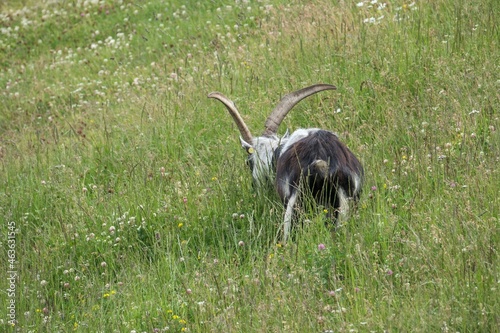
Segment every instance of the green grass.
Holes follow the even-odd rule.
[[[80,1],[67,2],[9,1],[0,5],[0,168],[1,264],[0,323],[2,330],[16,332],[383,332],[499,332],[500,323],[500,189],[499,163],[500,159],[500,4],[497,0],[467,1],[360,1],[191,1],[148,2]],[[336,131],[363,162],[367,178],[358,211],[334,234],[325,226],[322,210],[306,204],[291,242],[282,247],[277,236],[284,211],[275,193],[255,194],[233,122],[221,104],[207,98],[210,91],[219,90],[235,101],[251,129],[258,135],[269,112],[284,93],[318,82],[337,84],[337,92],[323,92],[302,102],[286,118],[281,128],[320,127]]]

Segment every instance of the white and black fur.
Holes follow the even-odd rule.
[[[307,190],[317,202],[333,212],[336,220],[347,215],[349,208],[349,200],[359,201],[363,179],[363,167],[354,154],[339,139],[337,135],[332,132],[316,128],[299,129],[280,138],[276,134],[277,128],[290,109],[304,98],[323,90],[336,89],[333,85],[320,84],[305,88],[289,94],[284,97],[273,111],[266,122],[266,129],[261,137],[252,137],[237,110],[234,103],[219,93],[210,93],[209,97],[218,99],[225,105],[238,126],[242,137],[240,138],[242,146],[248,153],[248,163],[251,169],[254,185],[260,187],[273,182],[286,209],[284,217],[283,234],[283,242],[288,239],[292,223],[293,213],[301,193]]]

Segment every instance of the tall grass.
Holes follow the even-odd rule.
[[[310,1],[162,2],[154,0],[147,2],[119,1],[33,2],[10,1],[1,5],[0,58],[1,109],[0,114],[0,194],[2,266],[0,323],[5,331],[34,332],[276,332],[413,331],[496,332],[500,326],[499,214],[500,104],[499,1]],[[274,104],[284,93],[318,82],[336,84],[339,91],[319,94],[300,103],[284,122],[282,128],[317,127],[335,130],[364,163],[367,183],[357,212],[334,234],[324,223],[322,208],[305,204],[291,242],[281,245],[277,236],[284,211],[274,193],[258,194],[253,190],[233,122],[222,107],[205,96],[216,89],[234,99],[249,125],[257,134]]]

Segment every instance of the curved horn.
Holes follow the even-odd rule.
[[[248,128],[244,122],[237,109],[234,103],[222,94],[218,92],[213,92],[208,95],[209,98],[214,98],[218,100],[224,104],[235,122],[240,132],[242,137],[247,143],[252,144],[252,136]]]
[[[325,90],[334,90],[337,88],[335,86],[327,84],[316,84],[288,94],[283,97],[278,104],[274,109],[267,119],[265,123],[265,131],[263,132],[263,136],[270,136],[275,135],[279,126],[289,111],[298,103],[303,99],[318,92]]]

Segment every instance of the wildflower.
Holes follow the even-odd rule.
[[[325,250],[326,246],[322,243],[321,243],[319,244],[318,245],[318,250],[321,251]]]
[[[192,291],[189,287],[187,290],[186,288],[186,292],[189,296],[192,292]]]
[[[100,265],[102,266],[100,267],[106,267],[107,265],[107,263],[103,261],[103,263],[102,261]]]
[[[183,223],[181,222],[182,223],[178,223],[178,228],[182,228],[183,227]]]
[[[239,246],[242,247],[246,244],[244,242],[240,240],[238,243]]]
[[[372,186],[371,189],[372,191],[376,191],[377,189],[377,187],[376,186]]]
[[[42,280],[40,283],[40,284],[42,287],[47,285],[49,283],[45,280]]]
[[[386,272],[387,275],[391,276],[393,273],[394,272],[390,269],[389,268]]]

